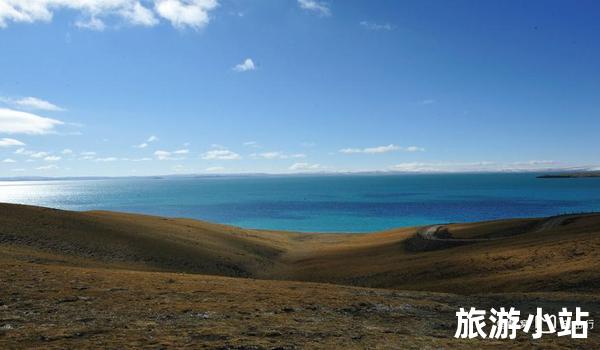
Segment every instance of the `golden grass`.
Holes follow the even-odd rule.
[[[446,226],[452,238],[480,240],[470,244],[429,251],[407,251],[406,241],[414,237],[419,228],[406,228],[371,234],[309,234],[252,230],[191,220],[97,211],[80,213],[35,207],[0,204],[0,326],[7,323],[14,329],[0,331],[0,348],[24,347],[207,347],[238,348],[251,345],[258,349],[281,348],[468,348],[521,348],[531,341],[526,337],[517,342],[496,341],[468,342],[453,339],[456,309],[461,306],[517,306],[530,310],[537,306],[554,308],[577,305],[597,314],[600,308],[596,300],[600,286],[600,215],[582,215],[565,220],[545,219],[510,220]],[[545,348],[575,347],[598,348],[599,339],[592,332],[592,339],[581,341],[553,337],[536,344]]]

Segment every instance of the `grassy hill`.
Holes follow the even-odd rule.
[[[496,341],[461,341],[453,339],[456,321],[454,313],[459,307],[517,306],[524,310],[580,306],[596,315],[600,309],[596,301],[600,286],[600,214],[594,214],[445,225],[433,228],[405,228],[370,234],[313,234],[251,230],[199,221],[109,212],[73,212],[27,206],[0,204],[0,300],[0,347],[97,347],[184,346],[214,348],[327,348],[342,346],[346,348],[453,347],[521,348],[531,340],[523,336],[518,342]],[[592,339],[578,341],[550,336],[537,345],[548,347],[597,347],[600,339],[592,333]]]

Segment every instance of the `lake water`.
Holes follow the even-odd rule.
[[[98,209],[194,218],[251,228],[303,231],[334,232],[362,232],[388,229],[395,227],[454,222],[464,222],[508,218],[546,216],[565,213],[600,211],[600,178],[564,179],[537,179],[535,174],[441,174],[433,175],[256,176],[246,177],[220,177],[46,181],[0,182],[0,202],[21,203],[73,210],[91,210]]]

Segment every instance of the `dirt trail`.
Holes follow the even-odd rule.
[[[540,224],[540,226],[533,232],[540,232],[548,230],[565,225],[565,223],[566,225],[568,220],[572,220],[578,217],[580,217],[580,215],[558,215],[560,216],[556,216],[548,218],[547,220]]]
[[[431,241],[450,242],[462,242],[466,243],[471,242],[481,242],[490,241],[507,238],[508,237],[486,238],[454,238],[448,231],[446,225],[439,224],[437,225],[427,226],[420,229],[415,234],[420,238]],[[550,217],[539,224],[537,228],[536,228],[529,232],[541,232],[553,229],[568,224],[570,220],[574,220],[581,215],[572,215],[568,214],[566,215],[561,215]],[[522,233],[526,233],[529,231],[525,231]]]
[[[453,238],[447,230],[445,225],[432,225],[418,230],[416,234],[421,238],[427,240],[445,242],[462,242],[460,243],[478,242],[492,241],[502,238]],[[439,237],[443,233],[446,237]]]

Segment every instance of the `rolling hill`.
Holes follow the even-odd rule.
[[[577,305],[596,315],[600,308],[596,301],[600,285],[600,213],[398,229],[370,234],[315,234],[253,230],[192,220],[100,211],[76,212],[0,203],[0,286],[4,293],[0,297],[0,344],[10,348],[18,344],[34,347],[138,347],[142,346],[228,348],[332,348],[462,347],[521,348],[532,340],[523,336],[516,342],[493,340],[458,340],[453,338],[456,322],[454,312],[460,307],[516,306],[529,311],[540,305],[550,309]],[[598,345],[600,339],[592,333],[589,340],[575,340],[550,336],[537,345],[556,348]]]

